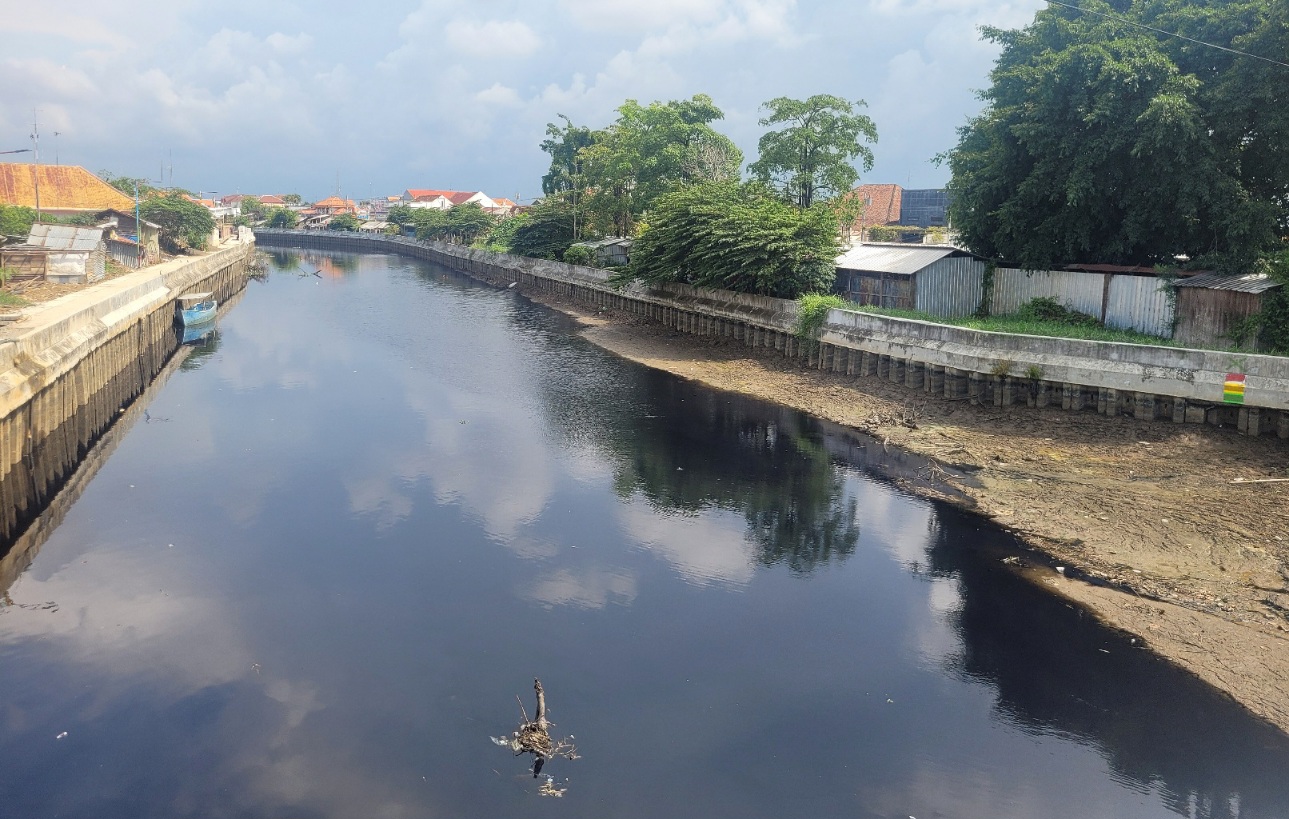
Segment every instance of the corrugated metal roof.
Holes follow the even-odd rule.
[[[1248,274],[1235,276],[1225,275],[1215,272],[1211,272],[1180,280],[1176,283],[1176,287],[1198,287],[1207,289],[1236,291],[1250,293],[1261,293],[1281,285],[1265,274]]]
[[[836,267],[849,270],[911,275],[941,259],[959,252],[955,248],[913,245],[905,246],[864,244],[853,247],[837,258]]]
[[[27,244],[56,250],[89,252],[94,250],[102,240],[103,229],[99,228],[79,227],[63,225],[51,225],[38,223],[32,225]]]
[[[0,164],[0,203],[34,207],[36,203],[36,189],[38,183],[42,208],[49,211],[99,211],[109,208],[133,210],[133,200],[79,166],[54,166],[7,162]]]

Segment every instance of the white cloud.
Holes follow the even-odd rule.
[[[481,23],[458,19],[450,22],[444,30],[449,47],[459,53],[487,59],[516,59],[531,56],[541,45],[541,40],[528,25],[520,21],[489,21]]]
[[[475,99],[488,105],[500,107],[515,107],[522,104],[518,92],[514,89],[495,82],[494,84],[488,88],[475,94]]]

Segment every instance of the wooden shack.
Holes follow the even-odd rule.
[[[46,280],[56,283],[71,283],[80,284],[101,280],[105,274],[107,251],[102,228],[79,227],[38,223],[33,225],[26,243],[5,247],[0,264],[15,271],[20,276],[42,275]]]
[[[1264,293],[1282,286],[1265,274],[1226,275],[1212,272],[1177,281],[1176,328],[1172,339],[1185,345],[1205,347],[1257,349],[1257,337],[1244,339],[1242,344],[1237,344],[1242,322],[1261,311]]]

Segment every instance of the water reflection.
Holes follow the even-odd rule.
[[[1031,582],[998,568],[998,558],[1013,548],[1007,535],[945,508],[927,546],[930,572],[956,579],[961,598],[954,618],[962,649],[948,664],[955,672],[990,685],[997,693],[997,708],[1003,718],[1029,732],[1077,738],[1099,746],[1118,777],[1146,789],[1158,787],[1166,804],[1180,815],[1218,819],[1282,815],[1289,801],[1289,739],[1198,680],[1165,665],[1129,637],[1101,627],[1077,608],[1054,600]],[[962,530],[975,529],[971,549],[963,549]]]
[[[345,279],[277,270],[220,321],[219,352],[146,397],[157,423],[119,425],[122,443],[47,532],[49,539],[0,612],[0,788],[7,816],[392,816],[516,815],[555,808],[563,816],[1060,817],[1283,816],[1289,800],[1274,772],[1289,768],[1284,742],[1228,703],[1001,570],[998,534],[955,512],[893,491],[884,476],[916,475],[917,462],[790,411],[707,390],[623,362],[578,340],[563,317],[440,270],[380,257],[357,257]],[[523,764],[505,769],[486,737],[513,728],[513,695],[537,676],[559,694],[554,721],[576,727],[582,752],[564,800],[538,803]]]

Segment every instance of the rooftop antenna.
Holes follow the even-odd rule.
[[[59,157],[58,144],[58,139],[57,139],[61,132],[56,131],[54,132],[55,144],[55,166],[60,165]]]

